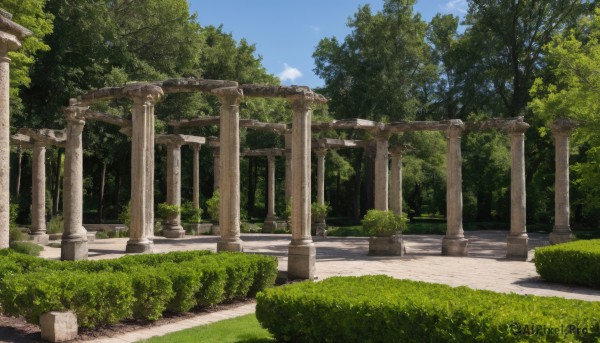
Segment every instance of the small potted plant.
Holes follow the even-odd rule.
[[[313,232],[314,230],[316,236],[326,236],[326,219],[327,215],[331,209],[328,203],[320,204],[314,201],[311,205],[312,226]]]
[[[201,208],[195,208],[193,203],[189,201],[182,203],[181,210],[181,220],[188,234],[196,235],[210,232],[212,224],[203,224],[201,218],[203,211]]]
[[[220,211],[220,191],[216,190],[211,198],[206,201],[207,208],[207,212],[211,220],[212,226],[212,235],[220,235],[219,221]]]
[[[185,236],[185,232],[182,227],[180,223],[180,219],[181,207],[177,205],[165,203],[160,203],[158,206],[157,216],[161,218],[162,222],[163,230],[163,236],[170,238],[181,238]]]
[[[405,216],[396,214],[391,211],[369,210],[362,221],[363,229],[371,236],[369,240],[369,255],[382,256],[400,256],[404,255],[405,251],[401,232],[406,229],[408,220]]]

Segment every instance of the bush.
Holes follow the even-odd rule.
[[[314,221],[315,220],[322,220],[326,218],[328,214],[331,209],[329,205],[329,203],[320,204],[314,201],[311,205],[311,215]]]
[[[64,229],[64,219],[62,215],[58,214],[53,217],[52,217],[48,223],[47,228],[47,233],[49,234],[62,233]]]
[[[164,221],[170,222],[171,221],[181,213],[181,206],[165,203],[161,203],[159,204],[158,205],[158,209],[157,213],[158,217],[162,219]]]
[[[372,236],[391,236],[406,229],[408,220],[406,217],[395,214],[391,211],[369,210],[361,222],[365,231]]]
[[[16,222],[19,212],[19,206],[18,204],[10,203],[9,212],[9,228],[17,227],[16,226]]]
[[[600,239],[593,240],[583,240],[543,247],[535,248],[535,263],[536,269],[542,278],[548,281],[584,285],[594,287],[600,287]]]
[[[133,270],[130,275],[132,282],[132,286],[134,293],[136,299],[132,307],[133,317],[139,319],[156,320],[160,318],[166,309],[168,304],[174,296],[172,280],[166,275],[167,271],[160,270],[156,268],[141,267],[137,268],[133,267]],[[168,272],[171,273],[174,271],[170,270]]]
[[[9,247],[16,252],[28,255],[35,256],[39,256],[40,252],[44,250],[44,248],[34,243],[30,242],[26,242],[14,241],[15,242],[10,242],[10,243]]]
[[[193,203],[188,201],[189,202],[184,202],[181,207],[181,218],[183,222],[198,223],[202,222],[201,221],[201,217],[203,212],[201,208],[194,208],[194,207]]]
[[[217,222],[219,221],[220,203],[220,193],[218,190],[214,192],[212,197],[206,201],[207,208],[207,212],[212,222]]]
[[[102,231],[97,231],[96,234],[96,239],[108,239],[109,237],[109,236],[106,232]]]
[[[9,229],[9,242],[21,241],[25,241],[29,240],[29,236],[25,233],[19,228],[15,226],[11,226]]]
[[[466,287],[452,287],[445,285],[394,279],[386,275],[356,277],[334,277],[317,283],[305,282],[269,289],[257,295],[256,317],[279,341],[315,342],[474,342],[596,342],[600,336],[600,320],[597,315],[600,310],[600,303],[549,297],[525,296],[470,289]],[[579,334],[570,328],[580,328]]]
[[[131,202],[128,202],[128,204],[122,208],[122,209],[118,216],[119,221],[129,228],[131,224]]]

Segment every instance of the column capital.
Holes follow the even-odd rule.
[[[578,125],[576,121],[568,119],[558,119],[553,122],[551,129],[552,135],[555,137],[559,136],[560,137],[566,137],[570,136],[572,132]]]
[[[154,104],[164,96],[164,93],[161,87],[156,85],[151,84],[139,83],[135,83],[123,86],[123,94],[133,100],[136,104],[146,103],[150,103]]]
[[[2,57],[6,57],[7,53],[11,51],[15,51],[21,48],[22,47],[22,43],[17,39],[17,37],[11,34],[4,32],[0,31],[0,53]]]
[[[275,162],[276,158],[276,156],[274,155],[267,155],[267,158],[268,162],[272,163]]]
[[[68,107],[63,108],[63,112],[65,116],[67,122],[76,125],[85,125],[85,112],[89,110],[89,107],[83,107],[77,105],[77,99],[70,99],[70,103]]]
[[[461,119],[453,119],[449,121],[449,124],[445,131],[446,133],[447,138],[451,139],[453,138],[455,139],[460,137],[465,129],[465,126]]]
[[[222,88],[213,89],[211,92],[218,97],[221,104],[227,106],[239,106],[240,101],[244,99],[243,90],[237,87],[224,87]]]
[[[523,135],[525,132],[530,126],[529,124],[525,122],[523,117],[521,116],[516,119],[516,120],[511,122],[507,127],[507,131],[508,131],[510,135]]]
[[[326,157],[328,150],[327,148],[318,148],[314,150],[316,156],[319,157]]]
[[[189,144],[193,151],[195,152],[199,152],[201,150],[202,144],[190,143],[192,144]]]
[[[389,147],[388,150],[391,156],[394,157],[400,158],[402,157],[405,150],[404,148],[397,146],[392,146],[394,147]]]
[[[318,102],[317,101],[315,94],[311,92],[312,93],[308,93],[291,96],[287,98],[290,104],[293,111],[303,111],[303,112],[311,110],[314,103]]]

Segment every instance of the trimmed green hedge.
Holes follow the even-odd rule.
[[[254,296],[257,292],[273,285],[277,274],[277,261],[275,257],[237,253],[222,253],[216,254],[205,251],[173,252],[165,254],[130,255],[118,259],[89,261],[53,261],[16,253],[6,250],[0,250],[0,309],[5,315],[22,316],[31,323],[38,323],[40,314],[50,311],[73,310],[77,315],[79,324],[83,327],[91,327],[127,319],[157,320],[165,311],[184,312],[199,306],[212,306],[224,301]]]
[[[305,282],[268,289],[257,295],[256,317],[279,341],[310,342],[566,342],[596,342],[600,336],[600,303],[549,297],[526,296],[471,289],[466,287],[452,287],[445,285],[394,279],[385,275],[356,277],[334,277],[317,283]]]
[[[568,283],[584,285],[594,287],[600,287],[600,239],[594,240],[583,240],[537,248],[535,250],[535,264],[537,272],[547,281]]]

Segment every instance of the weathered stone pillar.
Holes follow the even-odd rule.
[[[212,92],[217,95],[221,103],[220,116],[220,168],[221,172],[220,179],[220,217],[219,222],[221,235],[221,239],[217,244],[217,251],[243,251],[243,244],[240,238],[240,165],[239,114],[239,104],[243,97],[243,91],[237,87],[228,87],[213,90]]]
[[[292,132],[287,132],[284,134],[285,144],[285,196],[286,204],[289,205],[291,204],[292,188]]]
[[[77,102],[75,99],[71,99],[70,104],[64,111],[67,122],[67,139],[65,152],[64,169],[64,190],[63,203],[64,229],[62,237],[61,252],[61,260],[76,260],[87,259],[88,255],[87,232],[83,226],[82,221],[83,208],[82,204],[83,200],[83,157],[82,134],[85,123],[84,114],[87,108],[76,106]]]
[[[524,134],[529,125],[521,119],[517,121],[508,129],[511,142],[511,219],[510,232],[507,241],[507,258],[514,259],[526,260],[528,256],[528,236],[526,230],[526,203],[524,145],[525,138]]]
[[[325,160],[327,153],[327,148],[320,148],[315,150],[315,153],[317,157],[317,196],[316,200],[318,204],[323,205],[325,204],[324,194],[325,192]],[[316,236],[324,236],[326,231],[326,217],[320,218],[313,218],[315,231]]]
[[[391,155],[391,180],[390,203],[391,209],[395,214],[402,215],[402,156],[402,150],[398,147],[390,149]]]
[[[388,134],[380,133],[375,136],[377,146],[375,164],[375,202],[374,206],[376,210],[388,211]]]
[[[179,206],[181,205],[181,144],[176,142],[172,142],[167,145],[167,204]],[[181,216],[179,214],[175,217],[163,224],[163,235],[167,238],[183,238],[185,235],[185,231],[181,225]]]
[[[193,152],[193,207],[198,210],[199,206],[200,200],[199,179],[200,175],[199,172],[200,158],[200,154],[201,144],[193,144],[191,145]]]
[[[126,253],[137,253],[152,252],[153,248],[154,208],[154,201],[153,197],[154,191],[153,179],[154,173],[154,104],[164,94],[159,86],[144,84],[133,84],[125,87],[124,93],[133,100],[132,117],[131,190],[131,224],[129,230],[130,238],[127,243]]]
[[[213,162],[214,184],[214,191],[216,191],[220,189],[220,172],[221,168],[220,155],[220,146],[218,146],[213,148]]]
[[[453,256],[467,256],[468,252],[468,240],[464,238],[462,219],[462,211],[463,209],[462,196],[461,136],[465,126],[461,120],[450,120],[450,126],[446,129],[447,143],[446,159],[447,191],[447,231],[442,243],[442,255]]]
[[[9,197],[10,177],[9,165],[10,157],[10,122],[9,105],[10,73],[8,53],[21,48],[21,41],[32,34],[30,31],[12,21],[12,16],[6,12],[0,13],[0,249],[9,248],[10,199]]]
[[[291,214],[292,240],[288,248],[288,279],[314,279],[316,255],[316,250],[311,235],[311,164],[310,160],[311,154],[311,121],[313,100],[306,96],[301,95],[289,98],[293,112],[292,127],[292,210]]]
[[[277,225],[276,223],[275,204],[275,156],[269,154],[268,159],[268,192],[267,215],[263,227],[262,231],[268,233],[273,232]]]
[[[551,244],[557,244],[567,242],[572,239],[572,235],[570,227],[570,213],[569,184],[570,180],[569,175],[569,138],[576,125],[574,121],[562,119],[554,122],[552,128],[552,132],[555,143],[555,225],[549,238]]]
[[[34,242],[46,245],[49,241],[49,237],[46,232],[45,193],[46,188],[45,185],[46,181],[45,168],[45,157],[46,147],[44,143],[36,141],[33,146],[32,153],[32,203],[31,218],[32,222],[31,229],[31,237]]]

